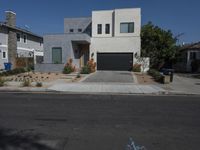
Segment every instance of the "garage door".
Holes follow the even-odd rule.
[[[97,53],[97,70],[108,70],[123,71],[127,71],[131,70],[133,62],[132,63],[133,59],[133,53]]]

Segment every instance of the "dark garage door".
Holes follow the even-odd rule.
[[[131,70],[133,62],[132,63],[133,58],[133,54],[131,53],[97,53],[97,70],[106,70],[123,71],[127,71]]]

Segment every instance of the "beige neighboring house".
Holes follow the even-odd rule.
[[[198,43],[189,44],[182,46],[182,48],[180,50],[180,56],[179,56],[177,64],[175,66],[176,71],[185,72],[200,72],[200,46],[200,42],[196,42]],[[193,64],[195,60],[195,62],[199,67],[199,68],[196,69],[198,70],[193,70],[196,68],[192,68],[192,62]]]

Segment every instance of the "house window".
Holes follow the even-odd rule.
[[[52,63],[57,64],[61,64],[62,62],[62,48],[60,47],[53,47],[52,50]]]
[[[20,42],[21,40],[21,34],[19,33],[17,33],[16,37],[17,35],[17,41]]]
[[[4,50],[2,53],[2,57],[3,59],[7,59],[7,54]]]
[[[130,22],[128,23],[121,23],[120,26],[120,33],[133,33],[134,31],[134,22]]]
[[[70,29],[70,33],[73,33],[74,31],[74,29]]]
[[[82,29],[78,29],[78,32],[82,32]]]
[[[106,34],[110,34],[110,24],[106,24],[105,28],[105,32]]]
[[[23,35],[24,44],[25,43],[27,43],[27,35]]]
[[[102,34],[102,24],[98,24],[97,27],[97,34]]]
[[[198,57],[196,57],[196,52],[190,52],[190,60],[194,60]]]

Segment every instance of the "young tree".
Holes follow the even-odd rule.
[[[154,25],[150,22],[148,23],[142,27],[141,34],[142,47],[141,56],[144,57],[150,57],[150,64],[151,68],[159,69],[159,66],[164,63],[167,62],[171,63],[174,58],[175,58],[176,52],[176,43],[177,39],[173,37],[173,35],[171,31],[169,30],[167,31],[159,27]]]

